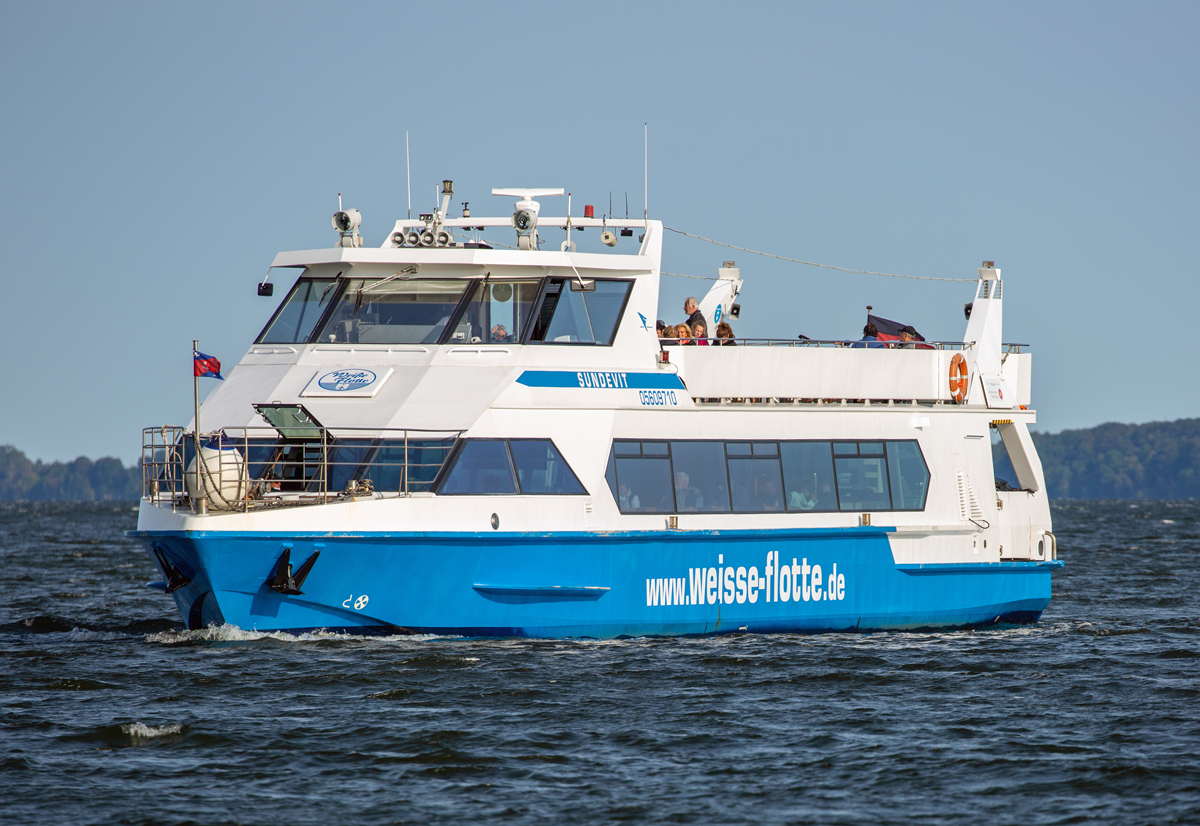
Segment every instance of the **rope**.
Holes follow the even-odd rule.
[[[926,280],[950,282],[973,282],[978,279],[953,278],[906,275],[846,268],[786,257],[721,242],[668,227],[663,227],[669,231],[699,240],[705,241],[716,245],[770,258],[853,274],[868,274],[917,280]]]
[[[708,277],[660,271],[660,275],[681,277],[699,280],[719,280],[715,277]]]

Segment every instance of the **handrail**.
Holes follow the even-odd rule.
[[[904,347],[900,341],[867,342],[859,340],[772,339],[768,338],[738,338],[728,339],[706,338],[709,346],[723,346],[723,342],[729,342],[738,346],[756,346],[805,348],[816,347],[850,349],[887,350],[943,350],[947,351],[968,350],[974,346],[974,342],[948,341],[929,341],[911,342],[917,346]],[[659,338],[661,346],[707,346],[695,344],[696,339]],[[1032,345],[1020,343],[1003,343],[1004,353],[1020,353],[1022,348],[1028,348]]]
[[[454,430],[348,427],[314,427],[315,436],[304,439],[285,439],[272,427],[229,428],[200,434],[201,460],[195,458],[193,434],[181,426],[165,426],[144,428],[142,457],[143,497],[150,502],[194,510],[203,496],[217,510],[245,512],[264,508],[325,503],[359,497],[407,496],[429,488],[463,431]]]
[[[756,346],[805,348],[816,347],[877,350],[886,349],[951,350],[966,350],[973,346],[972,342],[950,341],[932,341],[912,342],[918,347],[902,347],[900,341],[888,342],[867,342],[856,340],[773,339],[767,338],[743,338],[723,339],[707,338],[708,346],[722,346],[722,342],[729,342],[738,346]],[[659,343],[665,346],[704,346],[695,344],[695,339],[661,338]]]

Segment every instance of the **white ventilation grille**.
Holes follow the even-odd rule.
[[[984,516],[982,509],[965,472],[959,470],[957,477],[961,521],[982,520]]]

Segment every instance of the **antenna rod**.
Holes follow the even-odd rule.
[[[407,183],[408,205],[408,219],[411,219],[411,172],[409,146],[409,134],[406,129],[406,163]]]
[[[648,124],[644,122],[644,185],[645,189],[644,194],[644,218],[648,220]]]
[[[343,211],[342,202],[342,195],[339,191],[338,195],[339,203],[339,212]]]

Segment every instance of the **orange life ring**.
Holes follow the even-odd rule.
[[[955,402],[960,404],[965,400],[968,390],[968,370],[966,361],[962,353],[956,353],[952,359],[949,370],[949,388]]]

